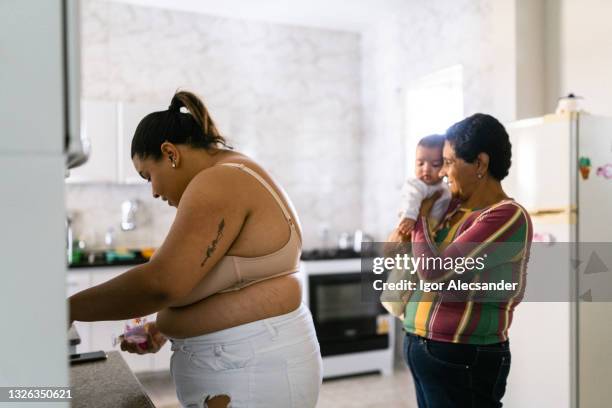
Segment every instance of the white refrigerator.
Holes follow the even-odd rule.
[[[512,164],[509,176],[502,183],[507,194],[514,198],[530,212],[534,228],[534,240],[554,245],[568,242],[587,243],[612,243],[612,118],[576,113],[523,120],[506,125],[512,145]],[[504,403],[507,407],[609,407],[612,400],[612,304],[605,295],[596,302],[573,301],[539,302],[524,302],[517,307],[509,334],[512,356],[512,363]],[[568,268],[558,271],[558,279],[563,279],[573,299],[579,299],[585,289],[577,277],[587,262],[576,264],[574,260],[586,257],[577,250],[561,263]],[[527,288],[540,271],[528,269]],[[612,267],[612,261],[604,254],[605,262]]]
[[[76,0],[1,0],[0,6],[0,196],[1,246],[0,321],[2,325],[0,340],[0,387],[57,387],[69,386],[66,299],[66,249],[64,181],[67,169],[86,161],[79,130],[79,102],[78,9]],[[17,404],[21,407],[41,405],[26,402]],[[52,406],[70,406],[66,401]]]

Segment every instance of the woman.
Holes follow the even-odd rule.
[[[404,355],[413,376],[419,407],[500,407],[510,368],[511,358],[508,335],[514,309],[524,293],[526,267],[532,236],[531,222],[527,212],[504,193],[500,182],[508,173],[511,162],[511,146],[505,129],[494,117],[483,114],[476,114],[457,123],[448,129],[443,152],[443,165],[439,176],[446,176],[453,198],[446,215],[434,230],[430,231],[427,217],[436,198],[427,199],[422,202],[419,217],[412,233],[412,252],[420,256],[434,258],[433,262],[421,263],[417,271],[419,279],[428,282],[448,282],[452,279],[458,279],[462,282],[477,282],[501,276],[508,277],[518,284],[515,291],[496,301],[478,301],[462,292],[429,292],[415,292],[406,306],[404,318]],[[445,269],[435,262],[436,258],[456,260],[460,257],[480,258],[484,265],[482,270],[471,273],[460,273],[450,268]]]
[[[132,142],[132,157],[135,168],[151,185],[153,196],[177,208],[176,218],[164,242],[148,263],[136,267],[112,280],[79,293],[70,298],[70,321],[122,320],[158,312],[156,323],[148,325],[149,339],[143,350],[123,340],[121,349],[140,353],[157,351],[169,336],[174,351],[171,362],[171,371],[181,405],[189,407],[315,407],[321,382],[321,359],[311,315],[301,301],[301,287],[294,273],[298,270],[301,247],[301,229],[294,209],[283,191],[259,165],[244,155],[228,149],[202,102],[191,92],[179,92],[174,95],[168,110],[149,114],[139,124]]]

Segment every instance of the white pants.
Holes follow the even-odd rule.
[[[322,361],[310,311],[303,303],[299,308],[290,313],[191,338],[177,339],[171,338],[173,352],[170,368],[179,400],[183,407],[206,407],[205,401],[217,395],[227,395],[230,399],[229,407],[236,408],[246,407],[313,408],[316,404],[322,379]]]

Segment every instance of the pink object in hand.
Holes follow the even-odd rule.
[[[146,346],[147,337],[147,333],[144,326],[136,326],[126,330],[123,335],[125,340],[130,343],[136,343],[138,344],[145,343]]]
[[[147,344],[148,334],[145,328],[146,318],[136,318],[126,323],[124,332],[120,337],[113,336],[113,346],[115,346],[121,342],[122,339],[129,343],[136,344],[143,349],[147,349]]]

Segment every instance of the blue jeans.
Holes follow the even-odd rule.
[[[506,380],[510,370],[511,356],[508,341],[489,345],[482,345],[462,344],[434,341],[407,332],[404,341],[404,357],[410,369],[416,389],[418,408],[459,408],[502,407],[501,400],[505,392]]]

